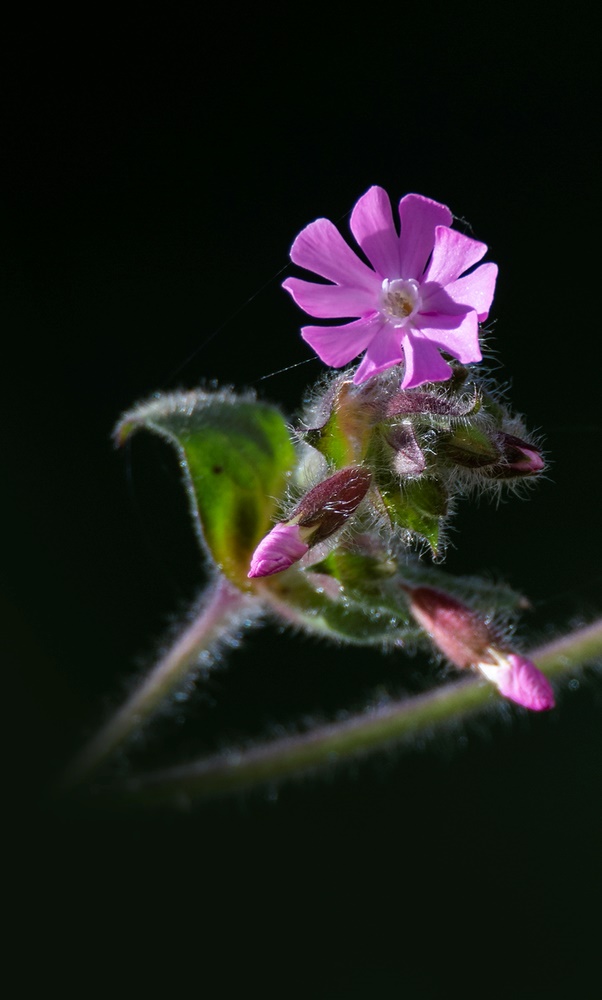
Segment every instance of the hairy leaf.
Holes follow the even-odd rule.
[[[226,576],[240,587],[249,588],[247,573],[252,553],[261,539],[270,529],[289,474],[295,462],[295,452],[285,420],[277,407],[256,400],[252,395],[236,395],[226,390],[211,392],[198,390],[157,396],[122,416],[115,433],[118,443],[122,443],[137,430],[146,429],[161,435],[175,447],[179,455],[197,532],[217,565]]]

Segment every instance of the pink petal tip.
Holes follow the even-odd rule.
[[[549,681],[536,667],[530,660],[516,654],[510,654],[507,658],[507,666],[501,667],[495,681],[502,695],[523,706],[534,711],[545,711],[554,708],[555,702],[552,686]]]
[[[254,551],[247,578],[265,577],[282,571],[288,568],[296,562],[307,552],[309,547],[301,540],[301,533],[298,525],[279,523],[262,540]]]

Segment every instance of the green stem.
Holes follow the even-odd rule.
[[[534,650],[529,654],[543,672],[550,677],[561,676],[573,668],[578,668],[602,656],[602,619],[598,619],[589,625],[576,630]]]
[[[436,689],[426,694],[389,703],[338,722],[324,725],[307,733],[282,738],[250,749],[213,755],[197,761],[132,778],[120,788],[127,796],[152,801],[188,799],[251,788],[261,783],[278,781],[299,772],[359,756],[388,743],[406,741],[413,736],[433,729],[436,725],[459,721],[491,705],[498,696],[492,687],[474,675]],[[541,670],[551,677],[560,677],[602,656],[602,618],[591,625],[568,634],[528,653]]]
[[[196,616],[179,636],[175,643],[157,663],[126,701],[82,750],[66,770],[60,783],[62,789],[68,789],[79,783],[146,722],[164,700],[182,681],[198,660],[199,654],[230,634],[237,627],[242,609],[250,609],[252,599],[237,589],[224,577],[219,577]]]

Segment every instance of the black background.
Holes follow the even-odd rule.
[[[264,379],[311,356],[297,332],[303,317],[278,286],[286,274],[289,244],[305,223],[322,214],[341,224],[366,187],[379,182],[395,199],[414,190],[448,204],[488,246],[501,271],[492,316],[497,377],[511,382],[514,407],[545,434],[552,470],[526,503],[461,508],[449,569],[501,578],[528,595],[534,607],[521,632],[527,644],[592,619],[600,610],[599,456],[597,271],[599,71],[591,25],[576,11],[561,24],[490,9],[487,15],[373,10],[354,22],[344,7],[323,9],[212,14],[210,18],[123,16],[114,23],[35,23],[9,31],[3,86],[6,109],[2,227],[6,499],[2,625],[8,679],[19,682],[6,707],[7,721],[17,723],[7,771],[18,779],[9,821],[25,850],[17,855],[26,903],[21,932],[49,942],[49,967],[97,976],[127,955],[136,971],[165,966],[176,983],[193,972],[199,990],[217,970],[224,990],[235,977],[286,996],[302,981],[308,995],[421,996],[472,980],[520,990],[584,989],[592,972],[600,886],[600,693],[596,679],[563,692],[557,712],[541,718],[510,711],[498,720],[316,779],[191,810],[124,814],[46,801],[48,783],[107,710],[205,579],[181,494],[176,463],[158,442],[141,438],[119,454],[109,436],[121,411],[151,392],[209,380],[254,387],[292,413],[322,366],[315,360]],[[197,751],[260,736],[306,716],[327,717],[383,689],[395,693],[424,664],[331,648],[268,629],[253,633],[185,710],[159,725],[132,759],[169,763]]]

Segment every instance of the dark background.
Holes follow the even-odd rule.
[[[297,333],[303,317],[281,289],[293,237],[311,219],[324,214],[341,225],[360,194],[377,182],[395,199],[413,190],[448,204],[488,246],[501,271],[492,315],[497,378],[512,383],[512,404],[544,433],[552,469],[527,502],[462,507],[447,565],[455,572],[487,574],[513,584],[533,601],[520,635],[529,645],[600,613],[598,354],[599,72],[592,25],[576,12],[561,24],[492,10],[486,15],[375,10],[356,22],[335,6],[315,14],[298,9],[269,17],[257,10],[200,18],[130,16],[113,23],[28,24],[9,31],[2,87],[7,112],[3,146],[2,249],[6,499],[2,625],[8,677],[18,683],[5,711],[16,727],[7,771],[18,778],[9,823],[18,835],[26,911],[59,962],[85,957],[88,976],[112,968],[116,953],[195,974],[199,990],[217,969],[224,989],[235,974],[287,996],[303,980],[310,995],[421,996],[470,980],[522,990],[584,989],[592,972],[600,882],[600,687],[596,678],[563,691],[557,711],[542,718],[518,713],[329,775],[191,810],[125,814],[47,800],[46,786],[151,655],[166,626],[191,602],[204,578],[172,456],[157,441],[141,438],[120,454],[109,437],[120,412],[151,392],[210,380],[250,387],[292,412],[322,367],[317,360],[266,378],[311,356]],[[425,663],[325,647],[271,629],[255,632],[184,710],[160,724],[134,753],[133,762],[180,760],[194,752],[252,739],[306,716],[328,717],[382,690],[397,693]]]

